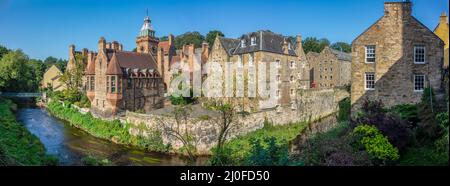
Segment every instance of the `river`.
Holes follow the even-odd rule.
[[[171,166],[186,165],[186,159],[179,156],[145,151],[112,143],[112,142],[94,137],[85,132],[71,126],[67,123],[56,118],[50,115],[45,109],[25,107],[20,109],[17,116],[19,121],[24,124],[28,130],[39,138],[45,147],[48,154],[55,155],[58,159],[61,165],[82,165],[82,158],[88,156],[100,158],[105,158],[111,161],[114,165],[125,166],[131,165],[134,166]],[[204,165],[207,158],[199,158],[193,165]]]

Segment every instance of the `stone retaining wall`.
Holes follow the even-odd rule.
[[[266,119],[274,125],[284,125],[297,122],[312,121],[332,114],[338,111],[338,102],[350,95],[345,89],[336,89],[321,89],[299,90],[295,109],[289,108],[281,108],[262,111],[243,116],[240,115],[235,118],[236,123],[236,127],[231,130],[228,139],[254,131],[263,128]],[[133,135],[147,136],[156,130],[162,131],[162,136],[164,143],[171,144],[172,148],[176,150],[183,146],[182,142],[171,135],[167,132],[167,126],[176,127],[176,122],[174,118],[168,115],[156,114],[141,114],[130,112],[126,112],[126,121],[131,124],[129,132]],[[187,124],[180,125],[181,131],[185,130],[186,125],[189,133],[194,137],[198,154],[210,154],[210,149],[216,145],[218,130],[217,122],[213,121],[217,118],[188,118]]]

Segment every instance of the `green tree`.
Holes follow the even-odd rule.
[[[159,41],[168,41],[169,40],[168,36],[163,36],[159,38]]]
[[[85,57],[79,54],[78,53],[75,57],[75,68],[70,70],[65,70],[69,72],[69,74],[72,74],[74,88],[80,88],[82,85],[82,80],[84,72],[85,66],[83,61],[87,60],[85,58]]]
[[[45,68],[46,70],[50,68],[52,65],[56,65],[56,67],[62,71],[65,71],[67,64],[67,60],[59,59],[58,59],[54,57],[50,56],[48,57],[44,60]]]
[[[5,47],[1,45],[0,46],[0,58],[1,60],[2,56],[6,55],[10,50]]]
[[[351,50],[351,45],[347,43],[343,42],[338,42],[334,43],[329,47],[334,49],[337,50],[342,51],[348,53],[350,53],[352,49]]]
[[[305,53],[314,52],[320,53],[325,47],[330,45],[330,44],[329,40],[324,38],[320,39],[318,39],[314,37],[307,37],[302,43],[304,50]]]
[[[175,37],[175,48],[177,49],[181,49],[183,45],[188,44],[194,44],[195,47],[200,47],[202,43],[205,39],[205,37],[198,32],[196,31],[192,32],[187,32],[181,35]]]
[[[206,40],[210,47],[212,47],[214,44],[215,39],[217,36],[224,37],[226,36],[220,31],[216,30],[211,30],[213,31],[209,31],[206,36]]]
[[[45,73],[46,69],[46,67],[44,63],[40,60],[34,59],[32,59],[28,61],[28,64],[32,70],[34,76],[33,80],[36,87],[39,87],[41,81],[42,81],[44,73]]]
[[[0,90],[3,91],[13,92],[26,91],[32,91],[36,89],[35,83],[33,82],[34,76],[33,72],[28,63],[29,60],[27,55],[20,50],[16,50],[10,52],[3,56],[0,62]]]

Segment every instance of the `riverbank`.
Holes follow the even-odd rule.
[[[22,124],[17,121],[13,112],[15,110],[17,110],[17,105],[12,102],[11,100],[0,98],[0,165],[14,166],[19,165],[30,166],[57,165],[57,159],[54,157],[46,154],[46,151],[43,145],[38,138],[29,132]]]
[[[84,114],[80,113],[77,109],[71,107],[70,104],[63,105],[56,101],[50,101],[46,106],[47,110],[54,116],[62,120],[69,122],[70,125],[86,132],[95,137],[103,139],[108,140],[117,144],[133,146],[145,150],[157,152],[168,153],[170,149],[170,146],[164,145],[160,133],[156,132],[152,135],[147,138],[142,137],[138,136],[133,136],[129,134],[129,129],[130,125],[127,123],[122,123],[117,120],[111,121],[107,121],[103,120],[93,117],[90,113]]]

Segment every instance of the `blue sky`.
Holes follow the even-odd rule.
[[[228,37],[236,38],[245,33],[262,29],[267,29],[285,35],[295,35],[300,34],[304,37],[312,36],[320,38],[326,37],[332,42],[339,41],[350,42],[383,15],[383,0],[235,0],[192,0],[188,1],[174,0],[149,0],[145,1],[129,0],[36,0],[0,0],[0,44],[14,49],[21,48],[32,58],[44,59],[49,56],[67,59],[69,44],[75,44],[78,49],[85,48],[96,50],[99,37],[104,36],[107,41],[116,40],[123,43],[125,50],[132,50],[135,46],[135,40],[143,21],[147,7],[157,36],[162,36],[171,33],[175,35],[181,34],[187,31],[198,31],[204,34],[213,29],[221,30]],[[445,11],[448,15],[449,0],[414,0],[413,15],[432,30],[439,21],[439,15]]]

